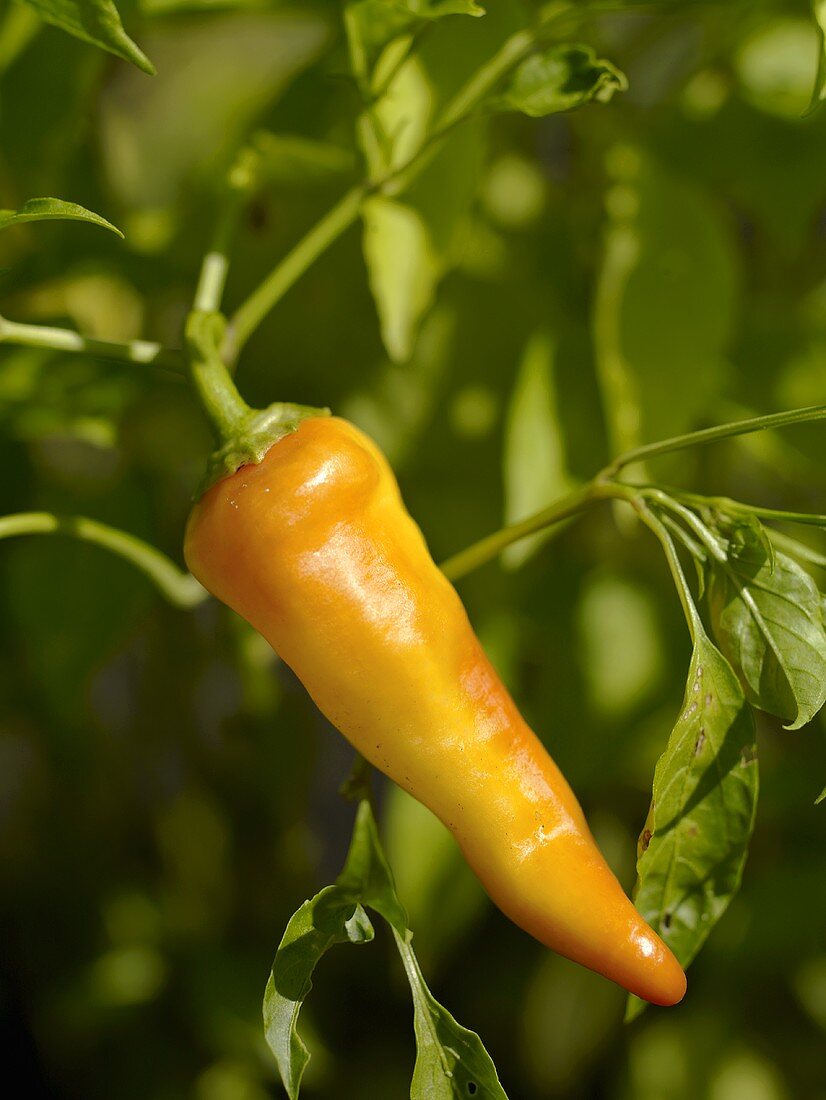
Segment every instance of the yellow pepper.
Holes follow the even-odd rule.
[[[249,621],[296,673],[320,709],[365,758],[432,810],[448,827],[492,899],[518,925],[552,949],[600,973],[653,1003],[668,1005],[681,1000],[687,983],[678,961],[632,906],[597,848],[573,792],[537,737],[527,726],[480,646],[456,591],[434,564],[420,531],[404,507],[393,472],[374,443],[344,419],[311,416],[270,448],[259,465],[246,465],[212,486],[196,505],[188,526],[184,551],[190,570],[209,591]]]

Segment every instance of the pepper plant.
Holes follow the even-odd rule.
[[[225,120],[231,139],[205,174],[188,234],[199,244],[183,252],[174,276],[175,318],[123,339],[36,319],[73,310],[38,302],[40,222],[75,221],[70,242],[103,229],[96,247],[108,262],[136,236],[133,282],[177,242],[162,210],[185,180],[157,181],[158,208],[128,201],[154,153],[141,147],[138,123],[108,159],[125,225],[90,184],[90,210],[71,200],[18,193],[13,171],[26,155],[23,140],[0,165],[10,208],[0,211],[0,243],[10,242],[0,333],[4,431],[24,439],[26,410],[46,421],[31,438],[82,437],[93,416],[50,420],[44,371],[94,363],[90,391],[130,369],[139,376],[139,392],[114,398],[127,406],[160,389],[193,395],[217,441],[202,487],[261,457],[308,414],[338,406],[406,460],[447,407],[444,359],[466,350],[472,367],[449,412],[469,445],[486,441],[499,412],[479,379],[515,372],[497,361],[485,286],[523,269],[529,337],[509,402],[504,432],[504,523],[444,558],[441,569],[462,588],[474,572],[502,562],[507,578],[552,565],[574,523],[606,522],[621,546],[645,531],[661,548],[686,624],[691,648],[684,697],[670,732],[662,729],[648,815],[640,824],[634,897],[638,909],[685,967],[692,963],[739,890],[758,809],[758,723],[771,716],[792,732],[813,723],[826,700],[821,493],[807,510],[812,463],[786,441],[825,418],[820,288],[810,294],[814,351],[798,356],[786,391],[809,399],[777,412],[749,408],[729,400],[729,415],[709,425],[708,411],[721,406],[736,279],[727,232],[701,192],[675,178],[696,134],[675,150],[654,117],[662,81],[645,75],[653,43],[717,35],[702,68],[662,48],[678,67],[687,132],[724,112],[735,75],[755,109],[790,118],[801,164],[822,139],[826,8],[791,17],[777,4],[776,54],[796,34],[814,47],[805,100],[779,61],[773,86],[759,4],[711,4],[698,17],[692,4],[612,1],[477,4],[471,0],[351,0],[288,13],[276,30],[295,37],[276,84],[249,85]],[[413,948],[413,932],[382,843],[368,767],[358,759],[342,792],[358,806],[342,874],[295,911],[278,946],[264,998],[265,1036],[288,1096],[297,1098],[310,1054],[297,1025],[318,962],[333,945],[374,940],[373,913],[387,923],[412,992],[416,1055],[409,1092],[413,1098],[507,1095],[485,1046],[431,994]],[[61,31],[81,40],[77,65],[103,64],[101,50],[113,54],[111,90],[92,126],[110,144],[131,101],[151,115],[137,81],[163,79],[165,38],[153,63],[152,29],[194,7],[184,2],[145,3],[146,53],[131,39],[112,0],[27,0],[4,7],[0,51],[4,119],[20,111],[14,78],[42,36],[59,54]],[[142,571],[174,608],[204,614],[208,596],[198,583],[154,543],[100,519],[41,507],[0,517],[0,537],[55,533],[111,551]],[[283,359],[301,337],[334,361],[341,349],[324,310],[368,286],[375,309],[371,353],[383,366],[348,393],[339,376],[306,383]],[[707,454],[735,454],[733,469],[779,467],[785,483],[763,503],[706,486]],[[772,204],[732,170],[724,181],[739,216],[772,226],[785,256],[800,251],[809,223],[785,223]],[[549,186],[563,191],[558,220],[540,240],[560,247],[547,309],[537,300],[532,228]],[[570,159],[595,160],[604,215],[552,177]],[[305,310],[297,334],[290,326],[291,301],[347,240],[343,269]],[[288,336],[255,384],[255,405],[246,401],[245,363],[280,317]],[[580,412],[559,405],[553,374],[568,352],[575,371],[587,372]],[[598,433],[600,462],[570,464],[567,418],[581,442]],[[644,140],[613,139],[625,96]],[[501,155],[491,170],[488,150],[499,142],[533,152]],[[290,116],[277,97],[292,80],[298,109]],[[803,196],[812,213],[825,198],[816,181]],[[237,256],[253,231],[253,261],[239,268]],[[301,213],[303,233],[281,218],[284,209]],[[306,122],[305,133],[282,129],[282,116]],[[183,476],[197,489],[194,460],[187,458]],[[634,1021],[644,1004],[631,997],[625,1019]],[[489,495],[488,485],[468,483],[467,495]],[[251,27],[237,23],[240,56]],[[751,340],[759,343],[760,317],[750,317]],[[821,775],[808,801],[826,798]],[[319,214],[316,195],[333,195]],[[635,101],[634,70],[644,87]],[[357,234],[365,273],[352,246]]]

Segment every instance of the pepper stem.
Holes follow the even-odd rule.
[[[185,335],[189,353],[189,365],[190,377],[220,445],[228,445],[251,415],[253,411],[242,398],[228,370],[221,357],[219,349],[223,341],[226,325],[221,313],[193,310],[187,319]]]
[[[263,410],[251,408],[242,398],[220,353],[227,323],[219,312],[194,310],[189,316],[185,330],[191,381],[216,435],[218,446],[211,456],[198,496],[222,478],[232,474],[243,465],[260,463],[272,445],[289,433],[295,431],[305,418],[329,415],[329,410],[286,403],[276,403]]]

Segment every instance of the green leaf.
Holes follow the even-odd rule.
[[[301,1005],[312,987],[312,973],[323,955],[336,943],[367,943],[375,934],[364,907],[375,910],[390,924],[409,979],[414,1001],[414,1021],[418,1051],[411,1092],[412,1100],[428,1100],[432,1098],[477,1096],[481,1100],[506,1100],[494,1068],[478,1037],[457,1024],[447,1011],[435,1001],[426,986],[412,950],[406,912],[397,895],[393,878],[381,845],[369,801],[359,803],[351,845],[343,871],[334,884],[303,904],[290,921],[277,951],[266,989],[263,1008],[266,1039],[276,1059],[289,1100],[296,1100],[309,1053],[296,1028]]]
[[[702,632],[695,641],[682,710],[655,770],[651,808],[640,841],[634,899],[641,914],[666,942],[684,968],[691,962],[739,887],[754,819],[758,786],[754,719],[739,683],[728,662]],[[634,1016],[642,1004],[633,997],[629,1002],[629,1014]]]
[[[333,884],[305,902],[289,922],[277,952],[266,988],[263,1011],[266,1039],[275,1057],[284,1086],[291,1100],[298,1097],[301,1078],[311,1055],[297,1031],[297,1023],[301,1005],[312,987],[311,975],[320,959],[334,944],[349,942],[358,944],[368,942],[373,938],[373,929],[364,911],[349,891]]]
[[[610,451],[621,454],[647,440],[675,436],[696,427],[698,421],[714,412],[726,370],[725,353],[734,317],[737,254],[729,231],[709,197],[688,182],[663,172],[639,147],[615,146],[608,155],[607,169],[614,182],[606,194],[607,221],[604,256],[598,281],[593,321],[598,375],[608,422]]]
[[[124,30],[117,9],[111,0],[23,0],[46,22],[57,26],[75,37],[99,47],[135,64],[138,68],[151,75],[155,72],[154,66]]]
[[[813,14],[818,31],[819,39],[818,66],[811,101],[805,115],[813,113],[826,99],[826,0],[811,0]]]
[[[291,1100],[298,1096],[301,1078],[310,1055],[297,1030],[297,1023],[301,1005],[312,987],[311,975],[322,957],[334,944],[347,942],[359,944],[371,941],[375,932],[361,904],[362,899],[401,927],[406,925],[406,917],[392,890],[392,879],[380,849],[374,820],[368,802],[362,802],[359,807],[350,848],[344,869],[334,885],[327,887],[302,905],[289,922],[276,954],[265,994],[263,1010],[266,1038],[277,1062],[284,1086]]]
[[[557,411],[553,369],[554,347],[548,332],[537,332],[528,342],[510,400],[505,426],[504,453],[505,523],[511,524],[523,519],[564,495],[574,487],[567,471],[564,440]],[[504,562],[513,568],[525,563],[560,527],[556,526],[513,544],[503,554]]]
[[[761,524],[755,519],[750,523],[730,521],[718,525],[727,545],[726,562],[711,560],[707,599],[716,640],[741,679],[749,700],[756,706],[785,720],[791,730],[806,725],[826,701],[826,640],[819,592],[813,580],[794,560],[783,553],[771,551]]]
[[[825,801],[826,799],[826,786],[824,789],[815,801],[815,806]]]
[[[103,227],[123,238],[123,233],[104,218],[76,204],[53,198],[37,198],[28,200],[20,210],[0,210],[0,229],[28,222],[47,220],[74,220],[83,221]]]
[[[507,1100],[493,1063],[477,1034],[461,1026],[447,1010],[435,1000],[426,985],[410,945],[410,933],[405,938],[396,934],[396,940],[409,981],[414,1003],[414,1025],[417,1053],[410,1094],[412,1100],[466,1100],[469,1096],[483,1100]]]
[[[357,0],[346,5],[345,17],[356,76],[361,82],[368,79],[382,51],[394,40],[431,21],[457,14],[479,17],[485,14],[484,9],[471,0]]]
[[[419,322],[433,301],[440,268],[427,226],[419,213],[406,204],[379,197],[370,200],[363,205],[364,238],[363,246],[370,284],[380,319],[383,342],[391,358],[398,362],[410,358]]]
[[[495,109],[503,111],[517,111],[533,117],[542,117],[576,108],[594,100],[607,104],[616,91],[626,91],[627,81],[623,73],[606,60],[598,59],[591,47],[579,44],[561,44],[531,56],[518,65],[510,76],[502,93],[493,99],[490,105]]]
[[[423,173],[401,198],[375,197],[363,204],[363,248],[372,293],[377,306],[384,346],[394,362],[405,362],[412,355],[420,324],[433,302],[440,279],[455,261],[471,203],[477,187],[482,157],[482,134],[479,125],[466,124],[441,148]],[[380,175],[405,163],[425,141],[438,93],[438,80],[417,56],[405,61],[390,83],[385,96],[363,120],[358,135],[371,175]]]

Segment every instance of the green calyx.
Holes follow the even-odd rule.
[[[226,321],[218,312],[195,311],[189,316],[185,333],[188,351],[189,369],[193,384],[218,439],[218,446],[209,459],[205,476],[199,487],[198,496],[242,466],[260,463],[271,447],[286,435],[295,432],[304,419],[330,415],[330,410],[287,403],[276,403],[263,410],[250,408],[242,398],[220,353],[226,334]]]
[[[249,409],[247,417],[233,424],[230,434],[222,439],[221,445],[210,455],[204,479],[199,488],[199,497],[214,484],[233,473],[242,466],[260,463],[272,446],[285,436],[297,430],[303,420],[313,417],[330,416],[330,410],[326,408],[316,408],[289,403],[276,403],[263,410]]]

